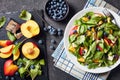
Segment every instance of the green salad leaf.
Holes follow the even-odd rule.
[[[23,20],[30,20],[32,16],[31,13],[26,10],[22,10],[21,14],[20,12],[19,18],[21,18]]]
[[[4,16],[3,15],[0,19],[0,28],[4,25],[6,21],[6,17]]]
[[[75,22],[74,26],[79,26],[77,30],[77,33],[73,34],[74,33],[70,33],[69,38],[69,51],[71,51],[71,53],[77,57],[78,62],[82,65],[87,65],[89,69],[92,69],[100,67],[108,67],[112,65],[119,59],[120,55],[120,29],[117,25],[113,23],[110,17],[102,15],[101,13],[88,12],[79,19],[75,20]]]
[[[15,34],[10,33],[12,32],[7,31],[7,35],[8,37],[11,41],[15,41],[16,39],[17,38],[13,35]]]

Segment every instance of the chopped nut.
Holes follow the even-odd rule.
[[[17,30],[19,30],[20,26],[18,23],[12,20],[11,19],[6,28],[6,30],[7,30],[13,33],[16,33]]]
[[[17,39],[21,38],[23,35],[20,31],[19,33],[16,33],[14,34]]]

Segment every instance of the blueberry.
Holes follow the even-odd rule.
[[[53,1],[51,1],[51,5],[53,5]]]
[[[65,8],[67,8],[67,5],[65,4],[62,6]]]
[[[65,12],[67,9],[68,8],[64,8]]]
[[[34,69],[35,67],[36,66],[32,65],[31,64],[30,69]]]
[[[50,10],[48,10],[48,14],[51,14],[52,11]]]
[[[59,0],[59,2],[62,2],[64,0]]]
[[[63,14],[66,14],[66,11],[64,9]]]
[[[77,30],[73,30],[73,34],[76,34],[77,32]]]
[[[65,4],[65,2],[63,0],[61,4]]]
[[[52,50],[55,50],[55,47],[54,46],[50,46],[51,51]]]
[[[9,76],[5,76],[5,80],[9,80]]]
[[[23,64],[22,62],[21,62],[18,67],[21,68]]]
[[[58,16],[61,18],[63,18],[63,15]]]
[[[97,51],[100,51],[99,47],[98,49],[97,47]]]
[[[58,32],[58,36],[62,36],[62,32]]]
[[[60,6],[60,4],[58,3],[55,5]]]
[[[44,27],[44,31],[47,32],[48,31],[47,27]]]
[[[52,44],[55,44],[56,42],[53,38],[51,41]]]
[[[56,16],[52,16],[52,18],[56,20]]]
[[[42,45],[43,44],[43,40],[39,40],[38,43]]]
[[[61,6],[57,8],[59,9],[60,11],[62,7]]]
[[[57,30],[58,32],[62,32],[62,29],[58,28]]]
[[[51,9],[53,9],[55,7],[51,5]]]
[[[18,76],[19,76],[19,72],[15,72],[15,75]]]
[[[104,34],[103,32],[104,36],[108,36],[108,33],[104,32]]]
[[[13,77],[11,77],[11,80],[15,80],[15,78]]]
[[[51,29],[53,27],[49,25],[48,28],[49,29]]]

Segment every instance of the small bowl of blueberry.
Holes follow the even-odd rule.
[[[45,9],[46,13],[48,16],[49,17],[53,20],[56,21],[60,21],[66,18],[69,12],[69,6],[66,0],[48,0],[48,1],[45,6]]]

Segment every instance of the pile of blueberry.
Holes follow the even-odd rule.
[[[49,27],[44,27],[44,31],[49,33],[50,35],[61,36],[63,35],[63,30],[59,28],[57,29],[51,26],[47,26]]]
[[[59,21],[64,19],[67,15],[69,11],[69,7],[66,1],[64,0],[49,0],[46,5],[46,12],[49,17],[56,21]]]

